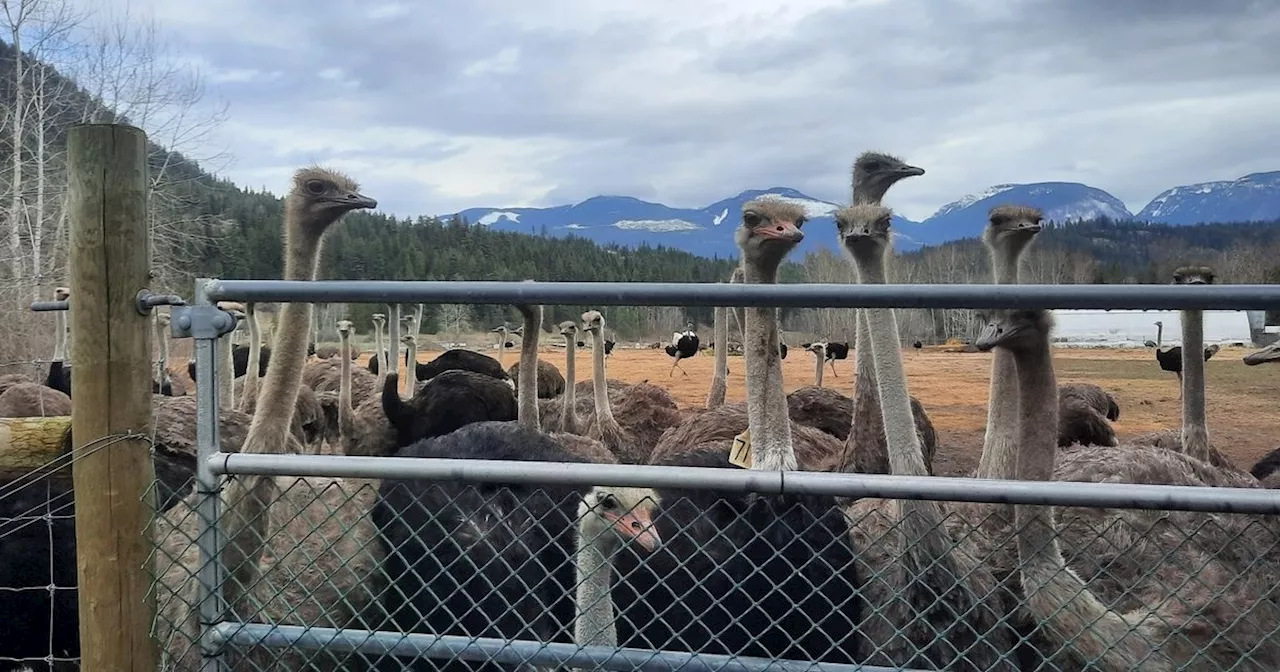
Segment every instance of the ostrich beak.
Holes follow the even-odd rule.
[[[794,222],[778,219],[767,225],[758,227],[755,231],[763,238],[780,240],[785,242],[798,243],[803,239],[804,235]]]
[[[655,550],[661,543],[660,537],[652,522],[649,512],[645,510],[637,509],[622,515],[604,514],[613,524],[621,538],[633,540],[649,551]]]
[[[920,176],[924,175],[926,171],[922,168],[916,166],[906,165],[902,165],[898,170],[899,173],[904,176]]]

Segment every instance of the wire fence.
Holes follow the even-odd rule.
[[[724,447],[692,447],[672,465],[612,465],[539,462],[558,453],[551,437],[505,423],[475,423],[448,435],[451,441],[514,447],[505,459],[442,459],[429,452],[387,457],[235,453],[223,439],[227,427],[217,406],[215,342],[226,332],[213,318],[215,300],[615,304],[701,301],[708,305],[1044,307],[1276,308],[1280,287],[1050,287],[828,286],[663,285],[590,283],[309,283],[200,281],[192,305],[175,312],[174,335],[194,338],[198,401],[193,405],[197,455],[184,480],[157,510],[154,592],[162,670],[228,670],[785,669],[879,670],[1280,669],[1280,495],[1217,472],[1194,473],[1207,487],[1127,484],[1155,467],[1201,469],[1183,455],[1153,448],[1114,454],[1116,483],[988,481],[974,479],[740,470],[723,461]],[[53,531],[53,512],[71,493],[54,494],[45,480],[28,516]],[[55,577],[27,592],[52,603],[64,582]],[[1096,451],[1060,451],[1060,460],[1096,460]],[[1056,507],[1054,528],[1043,530],[1046,507]],[[242,547],[264,548],[260,556],[235,558]],[[1043,544],[1056,537],[1062,562]]]

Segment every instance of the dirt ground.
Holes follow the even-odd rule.
[[[956,353],[927,348],[921,351],[906,349],[903,354],[911,392],[924,404],[939,435],[941,447],[935,461],[935,474],[962,475],[976,468],[986,417],[990,354]],[[1252,465],[1257,459],[1280,443],[1280,365],[1245,366],[1240,359],[1251,350],[1225,347],[1207,363],[1207,419],[1212,443],[1244,469]],[[1176,375],[1160,370],[1150,349],[1096,349],[1056,348],[1055,363],[1059,382],[1094,382],[1115,395],[1122,411],[1115,425],[1121,440],[1148,431],[1178,427],[1182,418]],[[615,349],[606,364],[609,377],[629,382],[647,381],[667,388],[682,407],[703,405],[714,363],[710,351],[680,362],[687,375],[678,370],[670,377],[671,359],[660,350]],[[813,356],[793,347],[783,365],[787,391],[813,383]],[[853,353],[847,360],[838,363],[836,377],[828,366],[823,384],[852,396]],[[730,356],[728,400],[742,400],[745,394],[742,357]],[[543,348],[539,356],[564,370],[564,349]],[[579,379],[590,379],[589,359],[579,352]],[[512,352],[503,357],[505,367],[515,363],[518,353]],[[419,352],[419,361],[427,362],[439,352]]]

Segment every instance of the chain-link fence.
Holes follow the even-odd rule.
[[[735,305],[1154,307],[1255,307],[1280,305],[1280,287],[1115,288],[673,285],[624,288],[603,283],[309,283],[199,282],[194,305],[175,311],[174,334],[195,338],[199,403],[193,407],[198,442],[194,486],[177,487],[155,517],[155,634],[164,670],[320,670],[677,669],[1044,670],[1111,669],[1280,670],[1280,613],[1274,589],[1280,576],[1280,495],[1258,488],[1013,481],[745,470],[730,468],[553,463],[554,441],[509,423],[477,423],[447,436],[480,447],[508,446],[503,459],[442,459],[427,453],[382,457],[232,453],[222,441],[217,405],[215,342],[228,331],[212,303],[219,299],[580,303],[669,302]],[[1175,452],[1135,448],[1128,458],[1116,452],[1116,481],[1159,467],[1201,469]],[[47,485],[38,493],[43,513],[53,499]],[[1205,484],[1237,484],[1199,474]],[[41,512],[41,530],[57,530]]]

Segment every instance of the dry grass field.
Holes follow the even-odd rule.
[[[954,353],[929,348],[919,351],[908,348],[903,353],[912,394],[924,404],[940,436],[941,446],[934,465],[938,475],[959,475],[975,468],[985,426],[990,354]],[[1225,347],[1207,363],[1208,424],[1213,444],[1246,469],[1259,457],[1280,444],[1280,365],[1245,366],[1240,358],[1251,350]],[[1116,396],[1122,411],[1116,426],[1121,439],[1152,430],[1179,427],[1181,414],[1176,375],[1160,370],[1151,349],[1091,349],[1057,348],[1054,355],[1059,382],[1095,382]],[[668,376],[672,361],[660,350],[617,349],[608,360],[608,376],[628,382],[647,381],[668,388],[681,406],[702,406],[714,364],[709,352],[680,362],[689,375]],[[783,365],[788,391],[813,383],[813,356],[793,347]],[[853,354],[848,360],[837,363],[838,378],[827,369],[823,384],[852,396]],[[728,398],[732,401],[744,399],[743,359],[731,355]],[[544,347],[540,357],[564,369],[564,349]],[[578,351],[580,381],[590,377],[589,349]],[[419,352],[419,361],[430,361],[439,351]],[[512,351],[503,358],[507,367],[515,362],[518,354]]]

